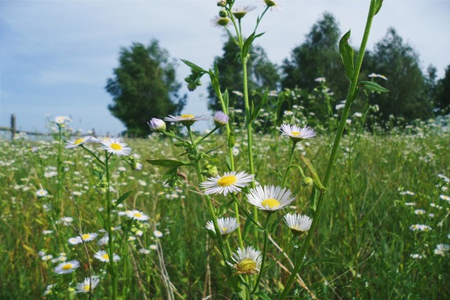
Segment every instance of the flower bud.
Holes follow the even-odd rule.
[[[229,120],[229,117],[224,113],[220,111],[216,111],[215,115],[214,116],[214,123],[216,127],[222,127],[227,125]]]
[[[187,87],[188,87],[188,90],[192,92],[193,91],[197,88],[197,84],[194,82],[190,82]]]
[[[312,186],[314,182],[312,178],[310,177],[305,177],[303,180],[302,184],[304,185],[302,186],[308,187]]]
[[[222,7],[226,7],[227,2],[225,0],[221,0],[217,2],[217,6]]]
[[[226,10],[223,9],[219,11],[219,16],[223,18],[227,17],[228,15]]]
[[[164,132],[166,129],[166,125],[164,121],[160,119],[154,118],[152,118],[148,123],[148,124],[153,131],[158,132]]]

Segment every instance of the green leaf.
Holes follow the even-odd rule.
[[[180,60],[187,65],[192,68],[192,70],[202,73],[207,73],[207,71],[195,64],[189,61],[182,59]]]
[[[389,92],[389,90],[383,87],[377,83],[373,81],[363,81],[359,82],[360,89],[361,88],[365,90],[377,92],[381,93],[384,92]]]
[[[261,100],[256,107],[252,109],[251,121],[257,120],[256,119],[261,109],[266,103],[268,99],[268,95],[269,91],[266,87],[266,89],[263,95]],[[253,101],[252,104],[253,106]]]
[[[345,69],[346,77],[350,80],[352,79],[354,71],[354,51],[350,45],[349,45],[348,41],[350,37],[351,31],[349,30],[341,39],[339,43],[339,50],[343,64]]]
[[[314,167],[309,160],[303,156],[301,156],[301,158],[311,173],[312,174],[315,185],[321,190],[326,190],[326,189],[321,182],[321,181]]]
[[[279,126],[280,126],[283,119],[283,104],[286,98],[286,96],[284,92],[283,93],[279,93],[279,95],[277,101],[276,117],[277,117],[276,121],[276,125]]]
[[[256,35],[254,31],[247,39],[244,43],[242,51],[243,57],[240,59],[244,59],[247,56],[251,45],[255,39],[263,35],[264,33],[257,34]]]
[[[133,191],[129,191],[124,194],[115,202],[115,206],[117,206],[126,200],[132,192]]]
[[[170,167],[176,167],[184,165],[190,165],[190,163],[176,160],[168,159],[162,159],[160,160],[147,160],[150,164],[159,166]]]

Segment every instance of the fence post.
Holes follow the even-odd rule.
[[[13,113],[11,116],[11,137],[13,141],[16,133],[16,117]]]

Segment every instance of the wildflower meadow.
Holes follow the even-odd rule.
[[[339,49],[349,86],[347,98],[341,102],[335,101],[327,86],[326,78],[316,78],[317,88],[307,99],[325,100],[329,109],[328,124],[321,124],[297,104],[292,111],[281,110],[284,99],[295,96],[295,92],[267,91],[256,96],[249,91],[246,78],[250,46],[257,39],[265,37],[257,29],[265,15],[278,8],[277,1],[265,0],[258,7],[223,0],[218,2],[218,15],[211,21],[232,38],[238,48],[244,76],[244,91],[237,91],[245,104],[245,110],[235,110],[229,100],[229,91],[220,89],[219,68],[205,69],[194,62],[182,60],[192,71],[185,80],[190,90],[198,87],[202,80],[209,80],[223,108],[209,116],[191,113],[148,119],[148,138],[105,137],[73,131],[70,117],[60,116],[49,119],[52,138],[33,139],[19,133],[12,141],[6,137],[0,140],[0,216],[0,299],[277,299],[450,299],[450,190],[450,117],[417,122],[406,127],[396,126],[394,117],[388,130],[376,121],[377,105],[352,108],[360,97],[367,97],[372,93],[389,93],[383,86],[384,75],[374,74],[368,79],[359,77],[371,26],[376,26],[377,13],[382,13],[382,0],[371,0],[363,38],[357,52],[349,46],[350,30],[341,38]],[[257,13],[258,17],[249,34],[243,34],[246,13]],[[199,122],[206,122],[211,129],[203,132],[194,129]]]

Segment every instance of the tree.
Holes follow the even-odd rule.
[[[333,91],[337,99],[341,99],[345,98],[348,87],[348,81],[345,77],[345,72],[338,49],[338,45],[341,33],[340,32],[339,25],[335,18],[331,13],[325,12],[322,17],[313,25],[310,31],[306,36],[305,42],[293,49],[289,59],[284,59],[282,67],[283,75],[281,83],[283,88],[295,89],[296,87],[310,91],[314,89],[319,84],[314,80],[320,77],[325,77],[327,82],[327,86]]]
[[[139,43],[133,43],[130,48],[122,48],[120,52],[119,67],[114,69],[114,77],[109,79],[105,88],[113,97],[114,104],[108,106],[108,108],[114,116],[121,120],[127,128],[127,132],[139,136],[143,136],[149,133],[147,122],[153,117],[162,118],[170,114],[178,114],[184,106],[186,101],[186,96],[179,97],[178,92],[182,85],[176,81],[175,62],[169,60],[169,54],[167,50],[160,48],[158,41],[152,40],[149,46],[145,46]]]
[[[433,104],[426,84],[427,78],[423,75],[419,65],[419,57],[415,50],[409,45],[405,44],[394,28],[389,28],[385,37],[375,45],[374,50],[368,57],[368,62],[367,66],[372,72],[386,76],[388,80],[381,84],[391,92],[379,94],[371,94],[370,99],[370,103],[379,105],[382,120],[388,120],[390,115],[403,118],[407,122],[416,119],[425,119],[432,116]],[[432,69],[430,75],[432,77]]]
[[[222,90],[228,89],[230,97],[230,106],[236,109],[244,109],[244,98],[232,93],[234,91],[243,92],[243,82],[242,65],[239,56],[240,50],[231,38],[224,44],[223,51],[223,57],[215,57],[215,63],[219,70],[219,80]],[[248,62],[248,85],[250,93],[263,91],[266,87],[270,90],[276,89],[280,79],[276,65],[270,62],[263,48],[259,46],[251,46],[250,51],[250,58]],[[211,85],[208,86],[209,96],[209,108],[212,110],[222,110],[221,106]]]
[[[440,110],[441,115],[442,114],[449,114],[450,112],[450,64],[446,69],[444,78],[438,80],[436,91],[436,102],[437,106]]]

